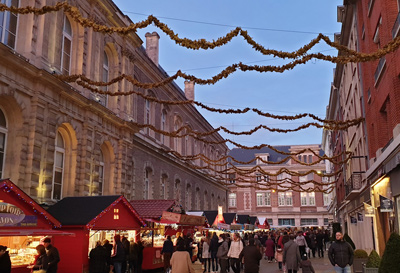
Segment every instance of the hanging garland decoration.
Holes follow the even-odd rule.
[[[109,82],[98,82],[92,81],[83,75],[73,75],[69,76],[63,75],[54,75],[59,79],[66,82],[75,82],[79,85],[93,92],[100,94],[112,96],[119,96],[123,95],[125,96],[134,94],[152,102],[170,105],[179,105],[194,104],[207,110],[214,112],[229,114],[243,114],[252,111],[258,115],[274,119],[291,121],[307,117],[309,117],[315,120],[328,125],[332,124],[335,126],[353,124],[349,126],[357,125],[363,121],[363,117],[345,121],[329,120],[322,119],[315,115],[310,113],[297,114],[292,116],[288,115],[276,115],[264,112],[256,108],[252,108],[247,107],[243,109],[224,109],[214,108],[204,105],[203,103],[192,100],[178,101],[164,100],[160,100],[152,96],[148,96],[138,91],[118,92],[101,90],[90,85],[103,86],[107,86],[125,79],[132,83],[137,81],[132,77],[124,74],[113,79]],[[319,128],[325,128],[324,126]],[[82,80],[77,81],[78,79]]]
[[[23,8],[9,7],[4,4],[0,4],[0,12],[7,11],[18,14],[28,14],[32,13],[36,15],[41,15],[62,10],[83,27],[91,28],[96,32],[107,34],[117,33],[121,35],[126,35],[153,24],[157,27],[173,40],[177,44],[183,47],[194,50],[203,49],[205,50],[223,46],[230,42],[234,37],[241,36],[257,51],[261,52],[264,55],[271,55],[275,57],[296,59],[302,57],[314,58],[343,64],[350,62],[363,62],[376,60],[387,54],[396,50],[400,45],[400,36],[394,39],[384,46],[373,53],[361,53],[346,47],[330,40],[327,36],[320,34],[314,39],[296,51],[292,52],[286,52],[275,50],[267,49],[255,42],[253,38],[244,30],[238,27],[228,33],[224,36],[210,42],[204,39],[194,40],[186,38],[181,38],[165,24],[161,22],[155,17],[151,15],[145,20],[137,23],[133,23],[127,27],[110,27],[98,24],[91,20],[82,16],[78,8],[70,5],[66,2],[59,2],[53,6],[45,6],[41,8],[36,8],[29,6]],[[335,57],[319,53],[305,55],[308,51],[322,40],[325,41],[328,45],[337,49],[345,53],[345,56],[341,56]]]

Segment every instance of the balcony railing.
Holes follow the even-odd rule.
[[[346,182],[345,186],[346,194],[346,199],[352,199],[356,194],[357,196],[358,192],[354,192],[361,189],[362,185],[362,174],[360,173],[353,173],[350,177]]]
[[[375,81],[375,86],[376,86],[382,74],[385,67],[386,62],[386,58],[385,57],[381,57],[383,58],[380,58],[379,62],[374,75]]]
[[[396,20],[393,27],[392,32],[392,38],[394,39],[396,37],[400,34],[400,12],[399,12]]]

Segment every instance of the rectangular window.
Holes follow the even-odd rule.
[[[273,225],[273,219],[267,219],[267,221],[270,226]]]
[[[13,13],[7,12],[0,12],[0,42],[4,44],[13,49],[15,48],[16,40],[17,25],[18,21],[18,15]],[[0,3],[9,6],[18,7],[18,0],[0,0]]]
[[[257,206],[263,206],[263,193],[257,193],[256,196],[257,202]]]
[[[324,218],[324,226],[328,226],[329,224],[329,219],[328,218]]]
[[[285,193],[286,197],[286,204],[287,206],[291,206],[293,205],[292,194],[291,192],[287,192]]]
[[[270,206],[271,204],[270,196],[270,192],[258,192],[260,193],[256,193],[257,205],[258,206]]]
[[[324,202],[324,206],[328,206],[330,203],[330,194],[323,193],[325,194],[323,194]]]
[[[318,219],[316,218],[302,218],[301,221],[301,226],[305,226],[318,225]]]
[[[285,193],[281,192],[279,192],[278,195],[278,206],[285,206]]]
[[[281,226],[295,226],[295,219],[291,218],[289,219],[278,219],[278,225]]]
[[[228,197],[229,201],[229,207],[236,207],[236,193],[230,193]]]
[[[309,194],[309,204],[310,206],[314,206],[315,204],[315,192],[311,192],[307,194]]]
[[[262,179],[261,175],[262,174],[256,174],[256,182],[261,182],[261,177]]]
[[[271,206],[271,193],[269,192],[265,193],[264,194],[264,204],[267,206]]]
[[[301,206],[306,206],[307,204],[307,193],[305,192],[301,192]]]

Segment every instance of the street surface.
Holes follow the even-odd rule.
[[[311,261],[316,273],[333,273],[335,272],[327,257],[323,257],[325,258],[311,258]],[[280,273],[284,272],[278,269],[278,263],[268,263],[266,259],[265,261],[264,258],[261,262],[260,268],[260,272],[258,273]],[[194,265],[196,273],[203,273],[202,265],[198,260]],[[227,272],[233,272],[231,268],[231,270]],[[301,269],[297,272],[301,273]]]

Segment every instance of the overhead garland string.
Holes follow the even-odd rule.
[[[94,31],[106,34],[117,33],[121,35],[126,35],[131,32],[135,32],[139,29],[145,28],[151,24],[156,26],[179,45],[194,50],[203,49],[205,50],[223,46],[230,42],[234,37],[241,36],[257,51],[265,55],[271,55],[275,57],[296,59],[300,57],[307,57],[330,61],[336,63],[361,62],[376,60],[387,54],[395,51],[400,45],[400,36],[392,40],[387,44],[373,53],[362,53],[348,48],[335,42],[331,41],[329,37],[321,34],[298,50],[291,52],[280,51],[266,48],[256,42],[246,31],[239,27],[237,27],[224,36],[210,42],[204,39],[194,40],[186,38],[181,38],[171,29],[165,24],[160,21],[155,17],[151,15],[145,20],[137,23],[133,23],[126,27],[110,27],[99,24],[88,18],[84,18],[77,7],[70,5],[66,2],[59,2],[53,6],[45,6],[41,8],[35,8],[30,6],[18,8],[13,6],[8,6],[4,4],[0,4],[0,12],[4,11],[8,11],[19,14],[30,14],[41,15],[62,10],[83,27],[92,28]],[[320,53],[312,54],[305,54],[322,40],[325,41],[328,45],[342,51],[346,55],[336,57]]]

